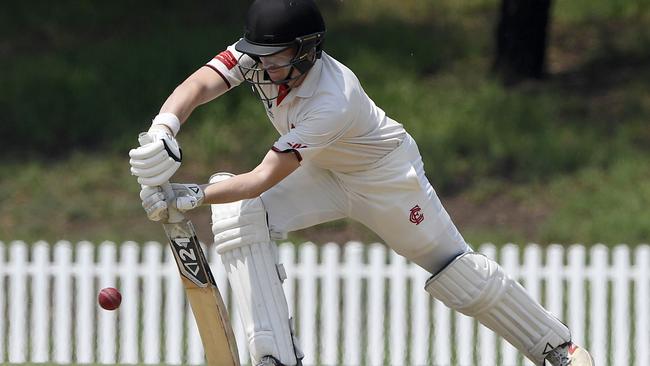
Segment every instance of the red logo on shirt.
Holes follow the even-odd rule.
[[[287,142],[288,145],[293,149],[299,149],[308,147],[309,146],[298,143],[291,143]]]
[[[228,69],[229,70],[233,68],[237,63],[237,61],[233,54],[229,51],[227,50],[218,54],[215,58],[224,64]]]
[[[417,205],[410,209],[410,216],[409,221],[415,224],[416,225],[418,225],[424,220],[424,216],[421,212],[421,208]]]

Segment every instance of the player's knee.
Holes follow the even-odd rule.
[[[407,259],[423,268],[434,276],[442,271],[457,258],[461,255],[472,250],[467,244],[463,243],[462,245],[433,246],[433,249],[423,254],[421,253],[417,253],[407,257]]]
[[[482,254],[474,252],[465,252],[456,258],[441,271],[427,281],[425,288],[432,296],[440,300],[449,307],[469,316],[475,316],[491,308],[495,303],[499,302],[509,283],[506,275],[501,266]]]
[[[258,197],[251,199],[247,199],[235,202],[224,204],[215,204],[211,205],[212,215],[212,229],[217,252],[221,254],[225,251],[231,250],[243,246],[247,246],[258,243],[266,243],[270,241],[269,231],[267,223],[266,210],[261,199]],[[229,173],[216,173],[210,179],[210,184],[228,179],[233,175]]]

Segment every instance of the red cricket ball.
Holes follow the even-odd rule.
[[[115,310],[120,306],[122,297],[119,291],[115,288],[111,287],[107,287],[100,290],[98,297],[98,302],[101,307],[106,310]]]

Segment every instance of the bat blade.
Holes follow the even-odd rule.
[[[190,220],[185,219],[180,222],[163,224],[166,233],[177,265],[179,270],[186,294],[196,321],[209,366],[240,366],[235,338],[230,323],[228,313],[211,271],[207,260],[196,235],[194,228]]]

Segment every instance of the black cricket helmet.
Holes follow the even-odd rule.
[[[285,84],[291,80],[299,77],[311,68],[322,53],[322,46],[326,30],[324,21],[319,9],[313,0],[256,0],[251,4],[246,17],[244,36],[235,46],[236,50],[251,57],[255,62],[252,66],[248,67],[240,65],[240,70],[244,76],[245,80],[253,84],[255,90],[258,94],[262,92],[258,85],[271,84]],[[291,68],[287,78],[280,81],[272,81],[261,65],[260,57],[269,56],[279,53],[293,47],[297,52],[288,64]],[[262,99],[268,102],[274,98],[269,98],[264,95],[260,95]],[[292,77],[293,69],[298,70],[298,75]]]

